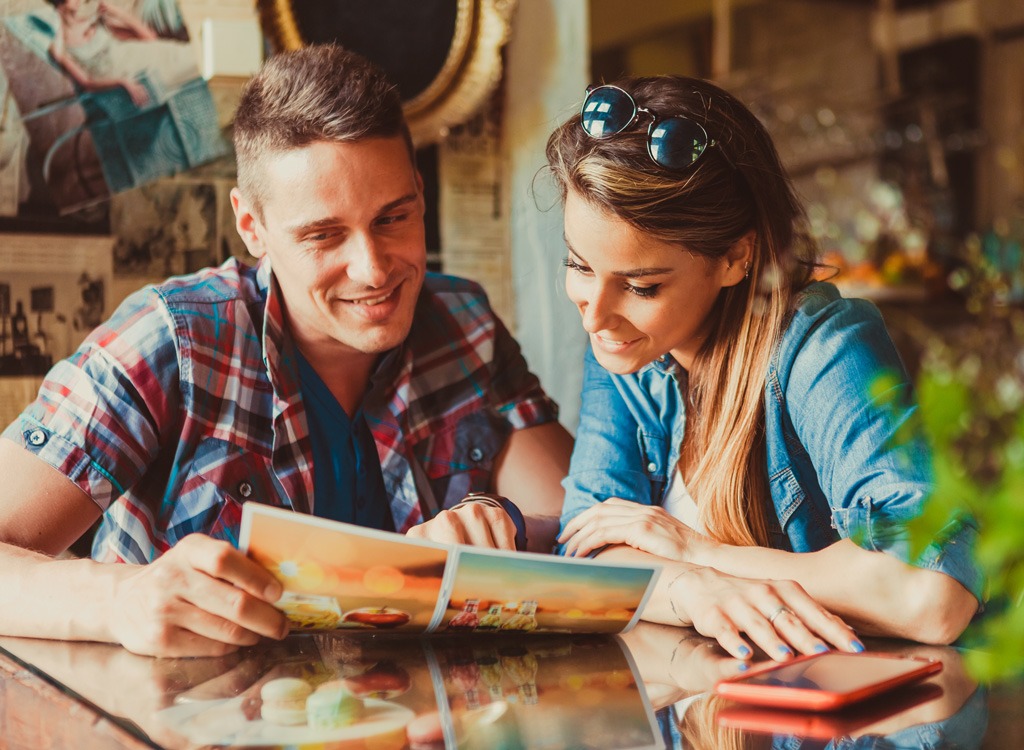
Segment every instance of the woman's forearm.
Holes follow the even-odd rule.
[[[947,643],[959,636],[977,609],[977,599],[957,581],[941,572],[914,567],[886,553],[866,550],[849,540],[841,540],[819,551],[806,553],[795,553],[766,548],[709,545],[695,557],[694,561],[733,575],[775,580],[792,580],[800,584],[814,599],[864,633],[900,637],[929,643]]]

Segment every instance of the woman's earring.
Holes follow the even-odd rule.
[[[749,278],[750,274],[751,266],[751,262],[747,260],[744,264],[744,279]]]

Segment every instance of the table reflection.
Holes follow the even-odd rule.
[[[358,748],[428,750],[435,748],[649,748],[981,747],[987,720],[987,693],[967,676],[958,650],[882,641],[869,643],[871,648],[942,660],[944,670],[928,682],[834,714],[817,714],[748,708],[710,695],[715,681],[742,671],[745,666],[693,631],[643,623],[624,637],[505,635],[412,638],[389,635],[296,635],[216,659],[157,659],[135,656],[116,646],[0,638],[0,648],[147,741],[169,749],[218,746]]]
[[[623,636],[636,660],[655,712],[665,747],[702,749],[821,748],[955,748],[965,750],[982,747],[988,719],[987,691],[967,675],[961,651],[957,649],[883,640],[866,640],[870,650],[941,660],[944,670],[929,680],[835,712],[819,713],[746,706],[712,695],[709,688],[720,678],[736,673],[737,661],[727,658],[714,643],[699,637],[679,637],[679,630],[652,625]]]

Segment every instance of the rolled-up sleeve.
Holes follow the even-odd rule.
[[[865,301],[838,298],[802,312],[803,335],[789,343],[797,349],[782,356],[793,364],[783,376],[785,404],[796,432],[818,474],[818,481],[830,503],[833,523],[840,536],[851,539],[864,548],[889,553],[915,566],[939,571],[953,577],[981,599],[982,579],[973,557],[977,528],[974,519],[967,515],[951,518],[920,554],[912,555],[909,525],[922,514],[933,484],[931,451],[919,425],[911,383],[875,306]]]
[[[171,319],[154,291],[144,290],[129,297],[106,323],[97,328],[71,357],[57,363],[46,376],[37,397],[3,433],[3,437],[16,442],[62,473],[89,495],[102,511],[137,481],[147,469],[159,447],[161,430],[168,429],[169,415],[177,412],[178,364]]]

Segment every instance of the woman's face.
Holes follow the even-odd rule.
[[[564,209],[565,238],[568,249],[566,291],[579,310],[597,360],[610,372],[621,374],[633,373],[668,352],[688,370],[707,333],[711,309],[722,287],[742,279],[742,270],[730,269],[724,259],[713,260],[649,236],[618,217],[600,210],[569,190]]]

